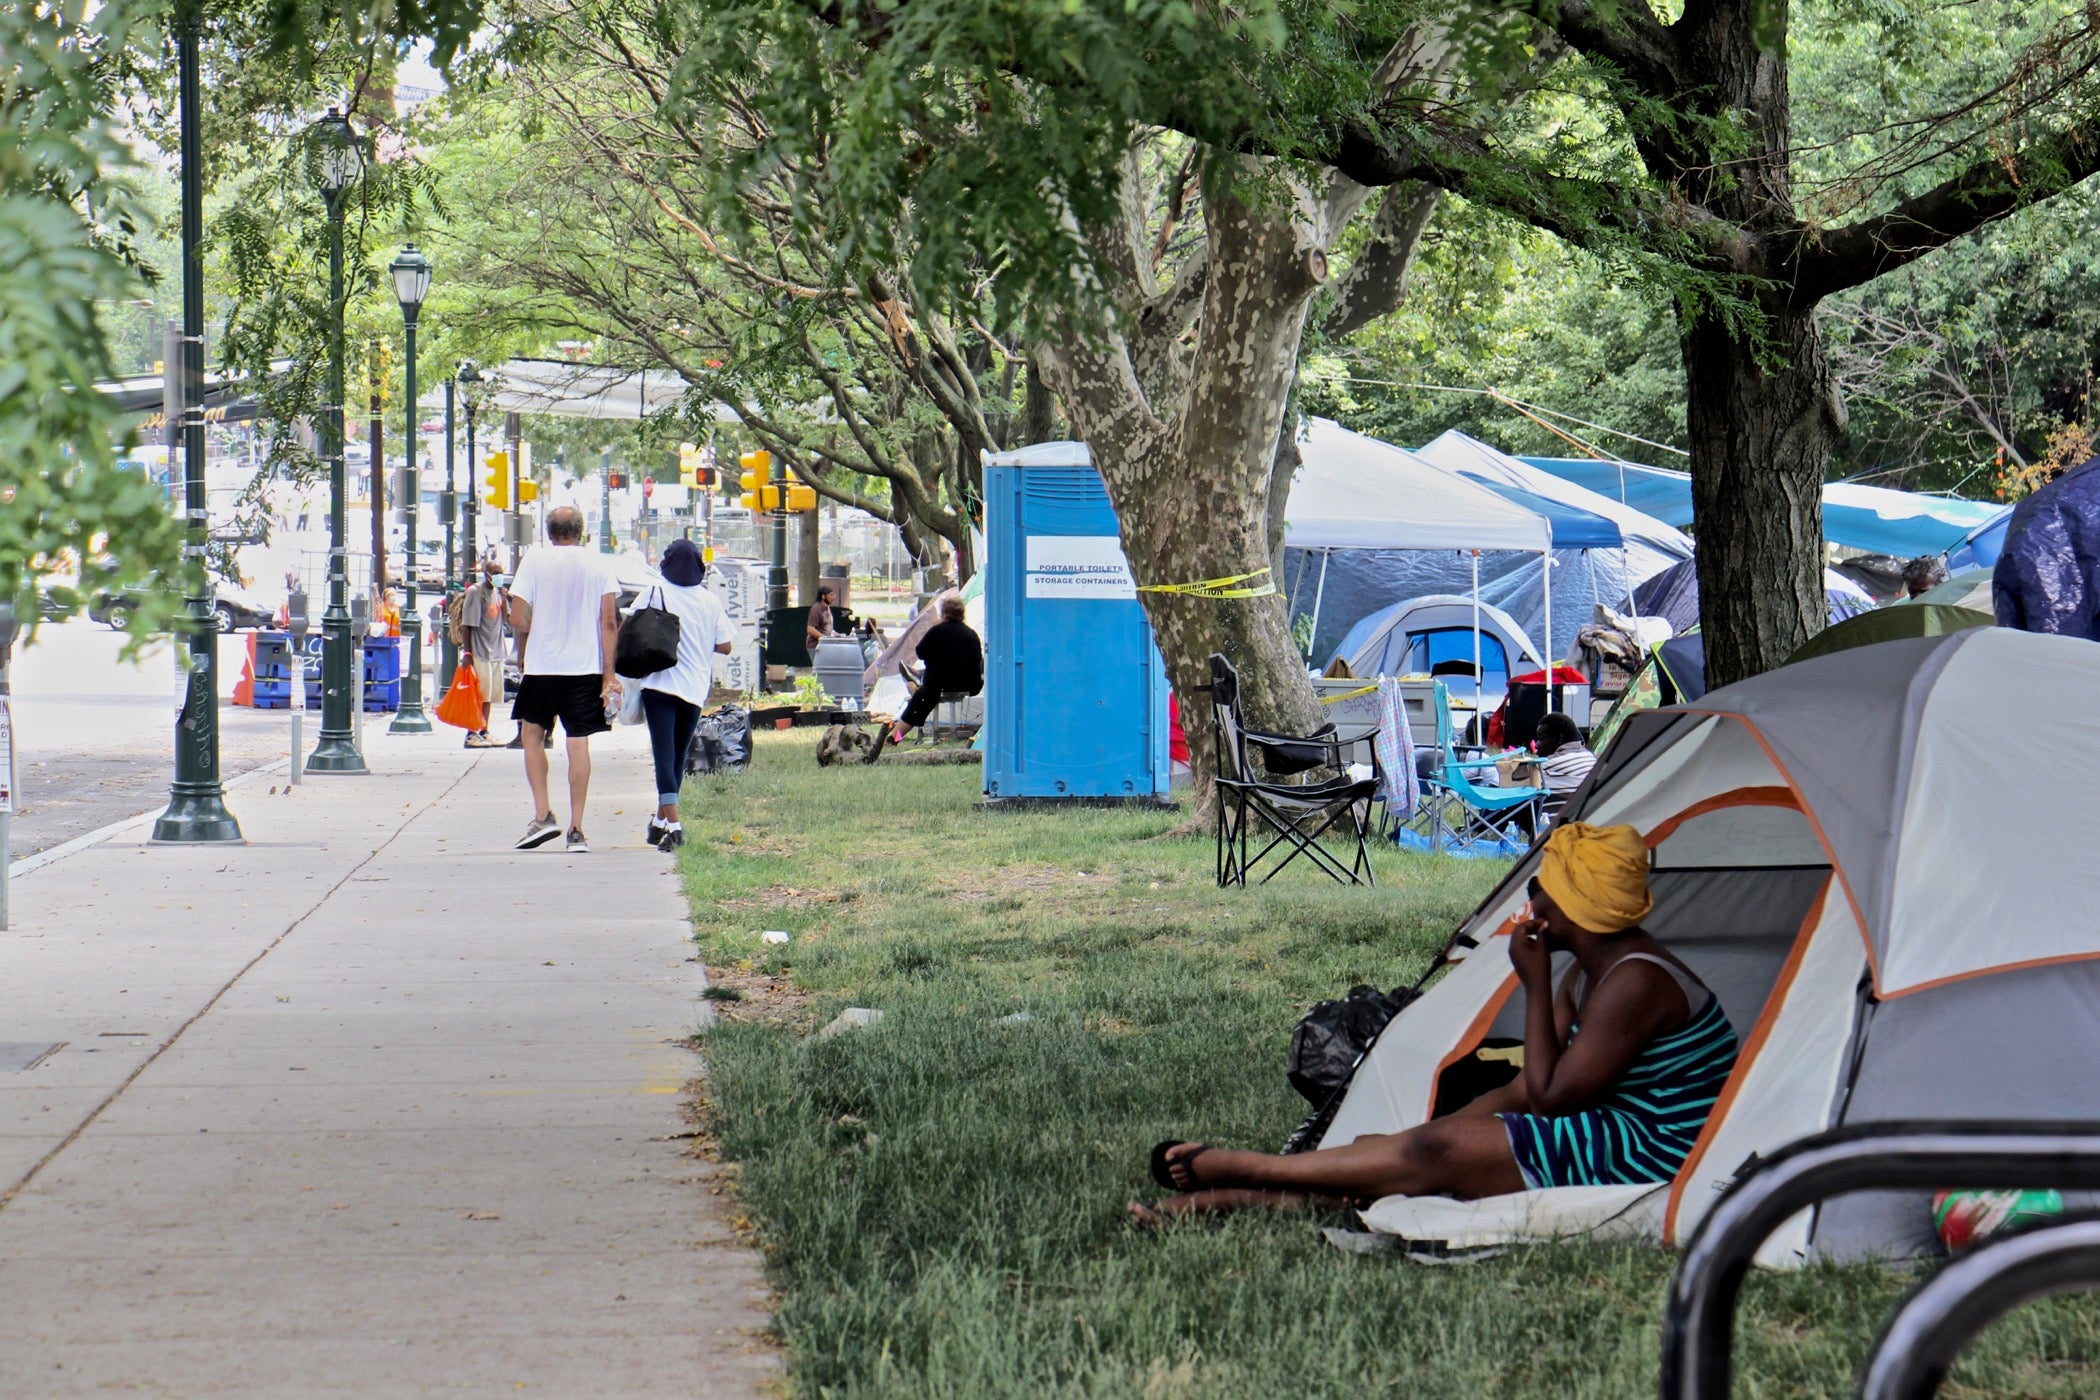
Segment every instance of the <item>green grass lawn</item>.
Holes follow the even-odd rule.
[[[1305,1111],[1281,1073],[1288,1032],[1307,1004],[1362,980],[1388,986],[1411,978],[1498,875],[1487,864],[1380,853],[1377,890],[1345,890],[1297,866],[1264,889],[1216,890],[1210,839],[1165,837],[1177,818],[1159,811],[979,809],[975,767],[816,767],[812,731],[763,735],[752,772],[687,786],[682,871],[724,1019],[705,1035],[716,1135],[768,1257],[795,1391],[803,1395],[1629,1397],[1654,1394],[1661,1299],[1673,1258],[1651,1247],[1535,1246],[1477,1265],[1438,1268],[1335,1251],[1307,1218],[1248,1217],[1145,1234],[1124,1224],[1124,1202],[1154,1197],[1144,1153],[1166,1135],[1273,1149]],[[1754,1279],[1739,1325],[1739,1396],[1845,1395],[1871,1335],[1910,1279],[1894,1270],[1821,1268]],[[2069,1301],[2025,1310],[1987,1334],[1946,1394],[2062,1397],[2100,1393],[2100,1308]],[[881,1025],[818,1041],[811,1031],[850,1005],[882,1009]],[[764,944],[764,929],[788,930],[788,945]]]

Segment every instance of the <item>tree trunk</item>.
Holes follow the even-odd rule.
[[[1774,314],[1763,349],[1713,315],[1695,317],[1683,339],[1701,610],[1708,687],[1728,684],[1776,667],[1825,624],[1821,493],[1830,447],[1844,429],[1844,412],[1812,312]]]
[[[1296,409],[1296,389],[1286,407],[1282,430],[1279,434],[1271,468],[1265,507],[1265,536],[1271,572],[1268,577],[1280,590],[1283,586],[1287,505],[1294,475],[1303,462],[1297,439],[1300,417]],[[1291,599],[1285,598],[1285,611],[1288,618]]]

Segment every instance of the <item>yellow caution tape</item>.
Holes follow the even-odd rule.
[[[1247,598],[1273,595],[1278,591],[1273,581],[1250,587],[1236,586],[1270,573],[1270,569],[1265,567],[1248,573],[1188,583],[1144,585],[1138,587],[1138,592],[1154,592],[1211,598]]]
[[[1331,705],[1373,694],[1378,690],[1378,684],[1374,683],[1355,689],[1318,698],[1321,705]]]

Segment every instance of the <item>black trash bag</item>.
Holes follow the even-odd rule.
[[[616,636],[614,667],[616,675],[630,679],[641,679],[672,668],[677,664],[680,633],[680,617],[663,606],[660,590],[653,605],[637,607],[621,625]]]
[[[744,771],[752,758],[753,744],[748,713],[738,706],[727,705],[713,715],[705,716],[698,723],[686,757],[686,773],[691,774],[733,773]]]
[[[1319,1002],[1298,1023],[1291,1040],[1286,1073],[1293,1087],[1315,1106],[1325,1106],[1349,1080],[1358,1061],[1394,1015],[1421,995],[1416,988],[1402,987],[1386,993],[1368,985],[1356,985],[1342,999]]]

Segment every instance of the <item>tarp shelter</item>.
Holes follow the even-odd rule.
[[[1846,548],[1904,557],[1947,554],[1963,547],[1973,535],[1984,534],[2003,514],[2004,507],[1990,503],[1838,481],[1823,487],[1825,540]],[[1520,460],[1682,528],[1693,524],[1690,473],[1630,463],[1528,456]]]
[[[2095,458],[2057,478],[2014,506],[2003,551],[1995,566],[1993,588],[1996,618],[2002,626],[2034,632],[2056,633],[2100,641],[2100,458]]]
[[[1695,560],[1686,560],[1644,581],[1635,590],[1635,610],[1638,615],[1665,618],[1679,634],[1688,631],[1699,624],[1699,590]],[[1873,598],[1848,579],[1826,567],[1824,575],[1828,621],[1834,623],[1876,607]]]
[[[1943,604],[1976,610],[1995,615],[1993,592],[1994,581],[1992,568],[1976,567],[1953,573],[1947,581],[1933,587],[1908,603]]]
[[[1598,604],[1627,612],[1634,585],[1692,555],[1692,542],[1678,530],[1623,504],[1557,478],[1454,429],[1414,450],[1417,457],[1481,483],[1546,516],[1553,523],[1552,638],[1568,639],[1595,619]],[[1560,653],[1549,637],[1546,649],[1557,657]]]
[[[1867,646],[1789,666],[1709,694],[1696,705],[1633,716],[1569,806],[1571,819],[1637,826],[1652,851],[1655,912],[1643,925],[1713,988],[1743,1045],[1738,1062],[1682,1171],[1662,1185],[1560,1188],[1468,1202],[1390,1197],[1364,1212],[1370,1228],[1406,1238],[1477,1244],[1613,1229],[1673,1242],[1685,1239],[1743,1163],[1814,1131],[1880,1119],[2089,1118],[2088,1067],[2100,1053],[2100,867],[2083,850],[2087,796],[2100,788],[2100,649],[2080,640],[1994,628]],[[1525,1002],[1505,945],[1538,859],[1528,855],[1461,928],[1447,956],[1455,965],[1391,1022],[1359,1066],[1322,1146],[1407,1128],[1430,1116],[1444,1072],[1494,1038],[1521,1037]],[[1759,1254],[1768,1263],[1929,1249],[1933,1236],[1928,1192],[1882,1192],[1839,1197],[1782,1225]],[[2018,722],[2008,723],[2006,677],[2018,677]]]
[[[1476,559],[1482,599],[1502,604],[1509,590],[1494,591],[1501,571],[1528,560],[1533,570],[1552,545],[1549,521],[1475,483],[1419,460],[1406,450],[1345,429],[1329,419],[1307,418],[1299,431],[1300,464],[1286,509],[1284,587],[1294,616],[1312,618],[1314,656],[1330,656],[1348,628],[1366,615],[1391,604],[1431,594],[1472,594]]]

